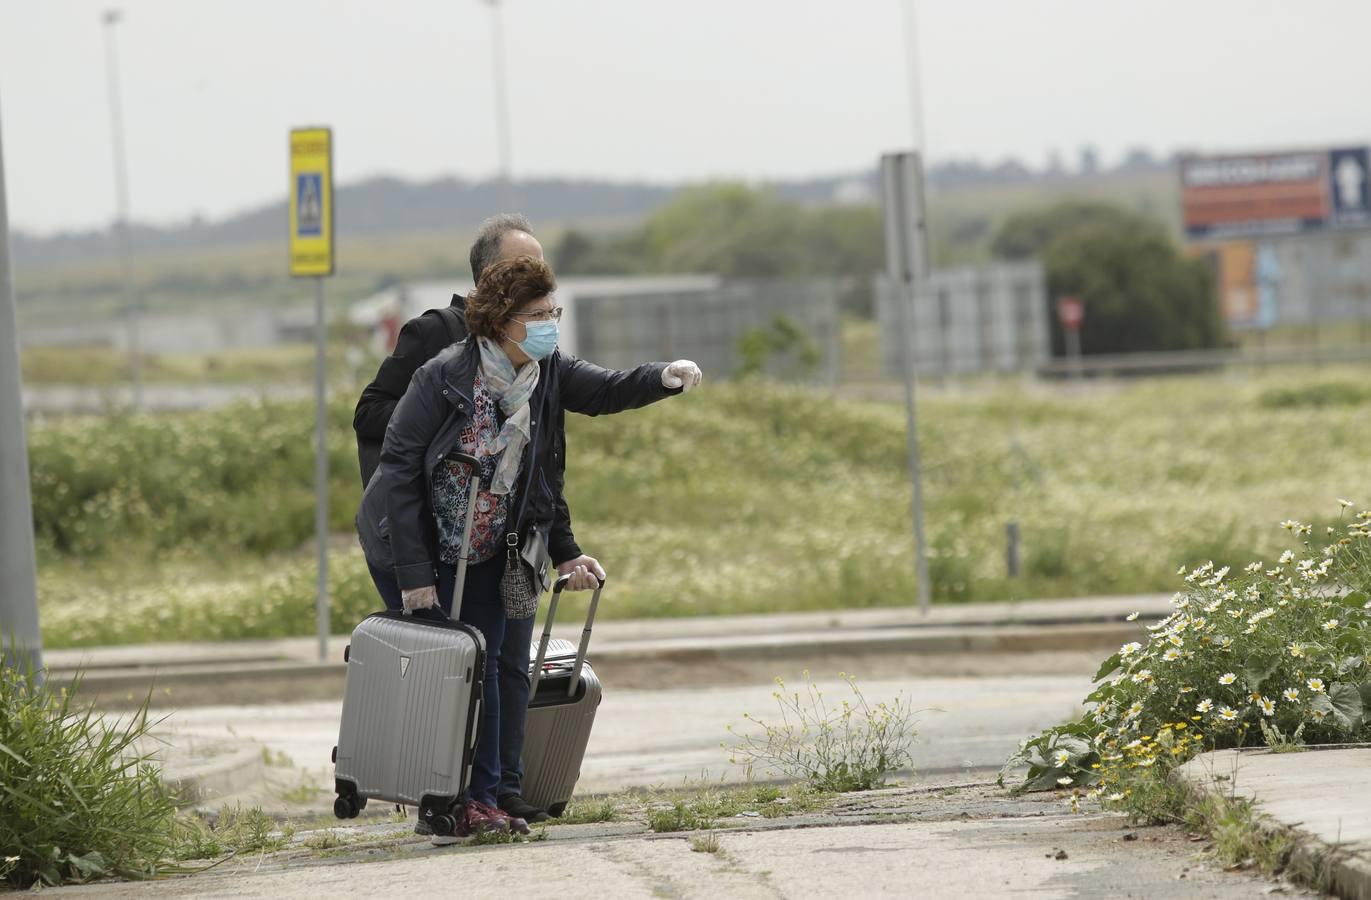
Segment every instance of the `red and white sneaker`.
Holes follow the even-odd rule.
[[[462,815],[457,824],[456,832],[457,836],[466,837],[483,831],[509,832],[511,828],[511,821],[509,816],[500,810],[479,801],[469,800],[466,804]]]
[[[479,833],[488,832],[529,834],[528,824],[524,819],[510,816],[501,810],[475,800],[469,800],[466,804],[457,824],[453,835],[433,835],[431,841],[436,846],[445,846]]]

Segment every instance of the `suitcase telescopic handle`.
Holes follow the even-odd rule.
[[[449,618],[454,622],[459,619],[463,599],[466,573],[470,551],[475,510],[480,489],[480,460],[472,455],[459,452],[453,452],[446,455],[447,460],[468,466],[471,472],[468,495],[468,505],[463,532],[463,545],[460,552],[455,584],[452,611]],[[412,615],[412,610],[405,609],[403,615]]]
[[[560,596],[572,576],[563,574],[556,579],[553,589],[534,667],[530,692],[530,702],[536,695],[537,688],[542,676],[543,666]],[[601,592],[606,581],[597,577],[597,585],[592,596],[576,657],[568,689],[567,697],[574,697],[584,663]]]

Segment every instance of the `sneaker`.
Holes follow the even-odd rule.
[[[521,818],[528,823],[540,823],[548,820],[549,814],[545,810],[535,806],[525,800],[521,795],[512,793],[500,796],[498,803],[499,808],[513,817]]]
[[[417,820],[414,831],[416,835],[427,836],[433,835],[433,830],[426,820],[421,817]]]
[[[457,825],[456,836],[465,837],[481,832],[491,831],[506,832],[511,830],[512,821],[508,815],[501,811],[479,801],[469,800]],[[525,834],[528,828],[524,823]]]

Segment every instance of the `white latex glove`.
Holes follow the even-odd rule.
[[[671,363],[662,371],[662,385],[669,389],[681,388],[684,394],[702,382],[702,373],[697,364],[689,360],[682,359]]]
[[[558,576],[567,575],[571,576],[564,589],[572,591],[592,590],[598,586],[597,578],[602,581],[607,575],[598,561],[585,554],[557,565]]]
[[[438,607],[438,597],[436,585],[407,590],[402,590],[402,602],[405,612]]]

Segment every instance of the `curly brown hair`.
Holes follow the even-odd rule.
[[[474,336],[499,339],[498,326],[510,313],[550,294],[556,289],[555,277],[549,266],[541,260],[528,256],[522,256],[497,262],[485,269],[476,288],[466,299],[465,318],[469,333]]]

